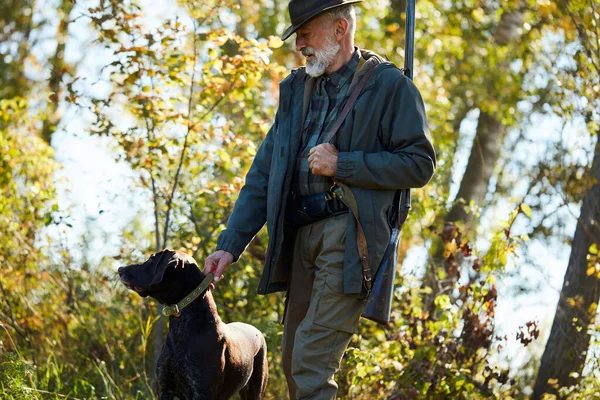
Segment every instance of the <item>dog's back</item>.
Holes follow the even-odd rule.
[[[263,334],[258,329],[251,325],[238,322],[226,324],[226,335],[225,340],[227,347],[225,360],[228,360],[225,369],[227,375],[232,374],[232,379],[225,378],[226,381],[234,381],[243,382],[243,386],[235,391],[240,393],[240,397],[244,400],[257,399],[261,399],[265,390],[268,377],[267,348]]]

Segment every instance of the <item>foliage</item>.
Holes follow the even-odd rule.
[[[353,343],[344,370],[349,390],[357,398],[386,398],[393,399],[416,398],[488,398],[495,396],[507,396],[519,394],[520,390],[510,378],[510,371],[496,365],[491,361],[502,349],[507,338],[498,336],[495,332],[495,309],[497,302],[496,280],[504,274],[505,263],[501,261],[509,257],[525,238],[521,236],[512,237],[509,229],[502,230],[493,238],[490,248],[482,254],[463,238],[459,229],[454,227],[451,232],[445,231],[440,233],[448,251],[445,255],[447,261],[453,263],[459,254],[469,260],[471,272],[487,271],[486,277],[478,281],[472,281],[462,285],[455,281],[452,292],[439,294],[434,300],[435,308],[430,314],[423,304],[423,292],[431,293],[431,288],[423,287],[410,276],[397,281],[393,321],[385,329],[371,324],[364,324],[360,335]],[[517,332],[516,336],[525,346],[539,334],[536,323],[532,321],[525,332]],[[510,224],[514,223],[519,213],[520,205],[510,215]]]
[[[396,281],[393,322],[384,328],[366,322],[352,343],[338,376],[340,398],[368,399],[437,398],[524,398],[533,378],[529,372],[509,370],[500,362],[507,339],[496,334],[497,282],[510,273],[519,274],[519,250],[528,239],[522,226],[539,222],[550,189],[562,188],[567,199],[578,201],[590,183],[581,178],[589,167],[575,157],[560,165],[560,143],[549,142],[546,156],[521,179],[532,184],[524,201],[521,194],[505,221],[495,221],[481,230],[466,230],[462,224],[443,227],[441,221],[451,205],[448,200],[462,127],[472,109],[487,112],[508,127],[523,128],[530,113],[550,110],[564,118],[585,114],[588,132],[597,132],[597,60],[576,43],[583,27],[593,39],[592,13],[586,14],[584,2],[559,3],[473,0],[452,2],[418,1],[416,80],[426,103],[430,126],[439,157],[439,171],[432,184],[414,193],[413,211],[403,234],[400,254],[403,259],[414,245],[434,251],[437,242],[449,269],[437,269],[446,290],[435,294],[430,310],[423,301],[434,292],[416,276],[404,275]],[[66,85],[65,97],[50,99],[94,118],[88,134],[109,139],[117,161],[127,164],[135,175],[136,216],[123,233],[117,261],[124,264],[142,259],[155,249],[168,246],[193,254],[199,264],[214,248],[217,235],[223,228],[251,162],[275,115],[278,82],[301,61],[290,43],[282,44],[275,36],[287,22],[286,3],[242,0],[177,0],[178,16],[150,25],[136,2],[101,0],[79,13],[97,36],[94,45],[106,55],[101,78],[108,88],[105,94],[93,89],[99,77],[79,76]],[[76,260],[62,237],[47,236],[46,225],[69,229],[67,217],[55,193],[57,164],[52,149],[38,137],[43,113],[37,113],[25,88],[22,64],[6,63],[5,48],[0,48],[0,71],[8,70],[2,93],[11,94],[0,101],[0,345],[0,397],[9,399],[50,398],[153,398],[152,373],[158,305],[128,292],[118,281],[112,260]],[[267,398],[284,399],[287,389],[280,364],[282,296],[256,296],[256,289],[266,246],[266,232],[260,232],[214,293],[223,320],[251,322],[266,334],[269,350],[270,376]],[[359,11],[358,45],[385,54],[401,66],[403,46],[403,0],[365,3]],[[578,386],[561,390],[569,398],[584,398],[598,389],[594,373],[587,373]],[[12,12],[19,22],[8,29],[12,39],[27,31],[29,2]],[[498,182],[493,199],[509,200],[514,178],[494,170]],[[526,347],[540,335],[536,321],[531,321],[513,337]],[[502,29],[520,34],[515,40],[499,41]],[[556,231],[534,228],[532,235],[556,235]],[[590,249],[590,268],[596,268],[595,253]],[[566,59],[560,68],[553,63],[559,57]],[[479,212],[485,204],[468,204]]]
[[[113,89],[107,98],[87,98],[73,90],[72,97],[74,102],[91,110],[97,119],[92,128],[92,134],[113,138],[118,159],[127,162],[139,177],[139,183],[153,203],[156,248],[171,246],[193,254],[200,263],[214,248],[217,234],[225,222],[253,156],[269,127],[273,106],[267,99],[269,80],[281,80],[282,69],[269,63],[270,47],[281,45],[277,39],[246,39],[220,26],[217,15],[235,7],[227,1],[217,1],[213,4],[185,2],[191,22],[173,19],[150,31],[143,26],[139,12],[133,4],[125,3],[90,9],[89,17],[99,33],[98,41],[110,49],[116,60],[105,66]],[[267,336],[270,364],[276,366],[279,361],[281,297],[262,298],[255,295],[258,277],[255,266],[260,265],[264,256],[264,233],[249,247],[248,255],[231,275],[230,287],[222,283],[215,294],[223,319],[252,321]],[[276,399],[285,393],[281,369],[274,367],[272,371],[271,393]],[[135,249],[134,257],[153,250],[150,246],[139,248],[139,243],[129,243],[126,239],[120,256],[126,262],[133,261],[129,249]],[[120,125],[114,124],[114,109],[119,110],[129,118]],[[158,312],[157,305],[151,303],[153,311]]]

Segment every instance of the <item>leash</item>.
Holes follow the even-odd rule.
[[[210,284],[214,279],[214,273],[209,273],[204,279],[199,286],[195,289],[187,296],[182,300],[176,304],[163,307],[162,314],[166,317],[173,315],[174,316],[179,316],[182,310],[197,298],[205,293]]]

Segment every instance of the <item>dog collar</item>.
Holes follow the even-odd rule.
[[[167,317],[173,315],[178,317],[182,310],[206,291],[210,284],[214,279],[214,273],[209,273],[204,279],[199,286],[195,289],[187,296],[182,300],[176,304],[163,307],[162,314]]]

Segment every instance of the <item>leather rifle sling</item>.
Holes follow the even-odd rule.
[[[372,276],[369,264],[368,250],[366,238],[358,216],[358,206],[353,194],[347,185],[336,182],[335,184],[344,191],[342,193],[334,192],[350,209],[355,219],[357,227],[357,246],[360,258],[362,268],[365,287],[369,294],[372,287]],[[353,89],[352,92],[334,125],[330,131],[324,143],[330,143],[334,140],[337,133],[348,114],[355,104],[359,96],[366,84],[370,76],[377,67],[373,67],[367,71]]]
[[[350,96],[347,101],[339,116],[334,125],[331,129],[329,133],[324,142],[325,143],[331,143],[335,138],[339,129],[343,123],[348,114],[353,107],[357,100],[362,90],[365,86],[370,76],[374,71],[377,67],[372,67],[360,80],[353,89]]]
[[[364,285],[368,295],[371,291],[372,287],[372,277],[371,270],[369,266],[369,260],[367,243],[363,228],[358,219],[358,206],[353,194],[348,186],[340,182],[336,182],[336,189],[334,189],[334,195],[348,206],[352,213],[355,219],[357,228],[357,247],[362,268]]]

